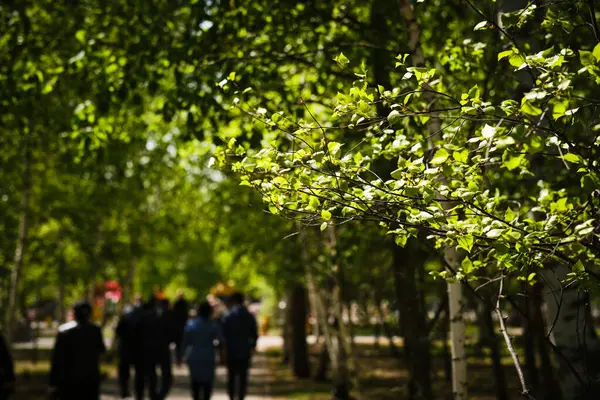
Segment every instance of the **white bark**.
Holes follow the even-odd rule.
[[[15,328],[18,293],[22,272],[25,251],[27,246],[29,214],[29,206],[31,191],[31,153],[29,141],[31,136],[28,134],[25,139],[25,150],[23,176],[23,191],[20,204],[20,212],[18,234],[18,239],[15,248],[13,267],[11,273],[11,283],[6,324],[6,341],[11,345]]]
[[[448,283],[448,290],[450,311],[450,331],[452,358],[453,389],[455,399],[467,399],[467,360],[465,354],[465,332],[463,299],[461,283]],[[411,52],[413,61],[416,66],[425,66],[425,60],[420,41],[421,31],[414,13],[412,2],[408,0],[398,0],[399,8],[408,32],[408,47]],[[441,139],[441,127],[440,122],[435,113],[430,113],[430,119],[427,124],[427,129],[430,134],[429,145],[431,151],[435,145],[435,141]],[[455,271],[459,270],[460,264],[456,248],[446,247],[443,252],[447,265]],[[427,84],[423,84],[423,96],[429,105],[433,103],[434,97]],[[444,202],[445,209],[453,206],[448,202]],[[445,184],[445,179],[442,174],[439,178],[441,182]]]

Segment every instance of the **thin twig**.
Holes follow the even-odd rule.
[[[527,398],[531,400],[536,400],[530,393],[527,387],[524,376],[517,353],[514,349],[510,336],[508,334],[503,316],[500,307],[500,301],[503,297],[503,287],[504,279],[500,279],[499,292],[496,304],[495,312],[497,315],[501,329],[501,332],[504,338],[509,352],[513,360],[522,388],[522,395]]]

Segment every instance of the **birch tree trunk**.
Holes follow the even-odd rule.
[[[24,154],[24,163],[22,179],[23,183],[22,195],[20,205],[20,210],[18,234],[18,238],[15,249],[13,265],[11,272],[9,301],[6,319],[6,339],[9,344],[12,343],[13,336],[15,329],[16,315],[20,281],[22,273],[24,257],[27,248],[30,198],[31,194],[31,146],[29,142],[31,139],[28,133],[24,140],[25,153]]]
[[[570,270],[566,266],[557,265],[552,268],[544,268],[542,272],[546,285],[544,296],[548,314],[548,323],[551,330],[551,340],[561,354],[559,369],[559,378],[563,399],[567,400],[576,399],[600,399],[600,343],[593,327],[589,312],[589,295],[585,292],[581,291],[577,283],[563,284]]]
[[[301,242],[303,246],[301,253],[302,258],[305,268],[306,278],[310,296],[314,297],[316,316],[322,331],[325,340],[325,344],[329,357],[329,362],[331,366],[332,382],[333,388],[337,391],[339,387],[347,387],[347,380],[339,366],[339,344],[334,335],[328,321],[329,314],[324,303],[324,295],[317,285],[314,275],[313,268],[308,252],[306,240],[306,235],[303,229],[300,227]]]
[[[465,335],[464,312],[462,288],[460,283],[448,283],[450,330],[450,334],[452,357],[452,377],[454,398],[458,400],[467,400],[467,364],[465,354]],[[408,32],[408,47],[412,55],[413,62],[417,66],[425,66],[425,60],[420,42],[421,31],[414,13],[412,2],[408,0],[398,0],[400,11]],[[430,133],[429,146],[432,151],[435,141],[439,139],[442,131],[440,122],[435,113],[430,113],[430,118],[427,124],[427,128]],[[446,247],[444,251],[444,258],[448,266],[455,271],[459,269],[460,263],[456,248]],[[423,96],[428,104],[432,104],[434,99],[429,87],[424,84]],[[444,202],[443,206],[447,209],[453,206],[448,202]],[[440,180],[445,183],[444,177],[440,175]]]

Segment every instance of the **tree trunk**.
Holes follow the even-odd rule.
[[[395,343],[394,339],[394,335],[391,328],[385,319],[380,299],[376,296],[376,301],[377,311],[379,318],[381,322],[381,326],[385,333],[388,340],[391,354],[396,358],[401,358],[401,353]]]
[[[452,382],[454,397],[457,400],[467,400],[467,360],[465,350],[465,332],[464,311],[462,289],[462,283],[449,282],[448,285],[449,311],[451,352],[452,368]],[[455,257],[457,252],[453,249],[447,248],[445,251],[446,257]],[[457,261],[453,261],[450,265],[456,265]]]
[[[443,344],[443,355],[444,369],[445,377],[447,382],[452,382],[452,362],[450,350],[448,344],[448,334],[450,329],[449,316],[449,305],[447,301],[446,303],[444,313],[443,322],[440,326],[441,332],[441,337]]]
[[[306,289],[303,284],[298,283],[292,288],[290,310],[291,308],[291,335],[292,349],[291,353],[292,369],[295,376],[299,378],[306,378],[310,377],[310,371],[306,333],[307,307]]]
[[[453,390],[455,400],[467,400],[467,365],[464,346],[465,329],[463,311],[462,287],[460,283],[448,283],[448,287],[450,318],[450,334],[452,354],[453,376]],[[408,31],[408,48],[416,67],[425,67],[426,63],[420,42],[421,32],[417,19],[414,14],[412,2],[408,0],[398,0],[399,10]],[[440,140],[442,131],[439,119],[435,112],[431,112],[427,127],[430,134],[428,148],[432,151],[435,147],[435,141]],[[444,258],[448,266],[455,271],[459,270],[460,262],[456,248],[446,247],[444,251]],[[423,89],[423,97],[429,104],[433,104],[434,96],[425,82]],[[443,206],[446,210],[454,206],[448,202],[443,202]],[[444,176],[440,174],[439,179],[446,184]]]
[[[100,257],[101,255],[103,235],[100,223],[97,228],[95,241],[94,245],[93,250],[88,250],[88,255],[90,263],[90,273],[88,278],[87,299],[94,308],[95,302],[95,293],[97,280],[97,276],[100,269]]]
[[[283,338],[283,358],[282,360],[283,364],[289,364],[291,360],[292,349],[291,328],[292,323],[291,320],[291,305],[290,298],[286,298],[286,307],[282,310],[283,316],[283,330],[282,334]]]
[[[59,291],[58,320],[61,324],[66,322],[66,299],[65,301],[66,293],[66,261],[63,253],[62,255],[61,253],[59,261]]]
[[[334,397],[339,400],[346,400],[350,399],[350,392],[351,388],[357,391],[360,391],[357,375],[357,369],[353,355],[348,330],[343,317],[343,301],[344,297],[343,286],[345,281],[343,265],[339,264],[337,245],[337,234],[333,225],[329,225],[327,230],[328,238],[328,245],[330,252],[331,269],[334,277],[331,303],[336,321],[339,363],[340,379],[338,384],[334,388]]]
[[[433,399],[431,376],[431,365],[429,343],[427,332],[427,323],[425,310],[422,310],[418,292],[416,271],[424,260],[419,255],[419,251],[415,245],[415,241],[411,240],[404,249],[394,245],[393,262],[393,269],[397,300],[404,331],[404,346],[407,359],[409,374],[409,399]]]
[[[544,320],[542,312],[542,291],[544,287],[542,284],[536,284],[533,289],[532,299],[532,330],[535,337],[535,343],[537,343],[537,354],[540,361],[540,374],[543,385],[539,388],[538,393],[542,394],[541,398],[551,400],[561,400],[561,393],[559,384],[557,380],[553,365],[552,359],[549,352],[549,345],[546,338],[546,332]]]
[[[11,273],[11,281],[8,309],[6,319],[6,339],[9,344],[12,343],[13,336],[15,328],[17,306],[18,302],[19,286],[22,273],[24,257],[27,248],[29,213],[29,207],[31,192],[31,145],[28,143],[31,139],[28,133],[24,140],[25,153],[24,154],[24,165],[22,178],[23,182],[23,188],[20,206],[20,210],[18,234],[18,240],[15,249],[13,265]]]
[[[560,359],[559,371],[560,383],[563,399],[596,399],[600,398],[599,368],[600,344],[593,328],[592,322],[588,318],[589,297],[587,293],[580,291],[579,284],[571,282],[567,285],[563,285],[562,281],[566,279],[570,270],[562,265],[557,265],[552,268],[546,268],[542,270],[544,279],[547,285],[544,295],[548,311],[548,321],[551,331],[551,338],[558,351],[563,355]]]
[[[327,291],[319,289],[313,273],[313,266],[309,259],[306,245],[305,232],[301,229],[301,234],[304,238],[301,242],[304,246],[301,253],[306,270],[307,283],[310,294],[314,296],[316,309],[316,315],[325,340],[325,345],[328,352],[331,369],[333,391],[335,399],[344,400],[348,400],[349,396],[349,381],[347,368],[342,368],[343,360],[340,360],[340,344],[337,336],[328,323],[328,318],[329,314],[324,300],[333,292],[331,290]]]
[[[319,382],[323,382],[327,380],[327,370],[329,362],[329,355],[326,343],[323,343],[319,354],[319,362],[316,374],[315,375],[315,381]]]
[[[527,283],[524,287],[525,298],[524,296],[524,310],[525,312],[523,324],[523,334],[525,342],[524,346],[525,356],[525,362],[528,382],[531,387],[534,388],[534,393],[538,392],[539,386],[538,371],[535,356],[535,329],[533,317],[533,308],[535,303],[532,300],[532,295]]]

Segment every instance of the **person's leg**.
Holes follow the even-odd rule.
[[[213,386],[213,382],[212,380],[204,383],[203,391],[204,395],[203,400],[210,400],[211,396],[212,396]]]
[[[192,380],[191,381],[192,400],[200,400],[200,393],[201,385],[199,382]]]
[[[159,399],[166,399],[169,392],[171,388],[172,382],[172,369],[171,362],[170,349],[168,348],[164,349],[160,358],[161,380],[161,388],[159,394]]]
[[[183,328],[180,328],[175,336],[175,346],[176,361],[178,366],[180,366],[182,362],[183,356],[182,340],[183,338]]]
[[[250,362],[249,358],[246,360],[241,360],[239,364],[238,368],[239,379],[238,400],[244,400],[247,391],[248,377]]]
[[[121,354],[119,357],[118,372],[118,376],[120,389],[120,393],[122,398],[126,398],[130,396],[129,382],[130,380],[130,371],[131,361],[126,354]]]
[[[147,370],[145,363],[141,360],[136,360],[134,370],[135,368],[135,396],[136,400],[144,400],[145,385]]]
[[[154,360],[150,360],[152,361],[146,363],[146,378],[148,385],[149,396],[151,400],[160,400],[159,394],[157,388],[157,376],[156,372],[157,362]]]
[[[231,400],[235,400],[236,388],[236,384],[237,370],[235,361],[230,358],[227,362],[227,372],[228,393]]]

